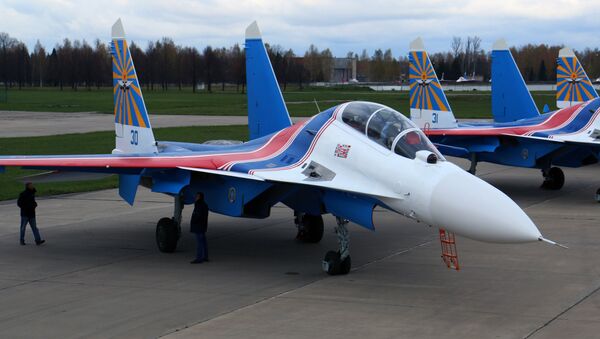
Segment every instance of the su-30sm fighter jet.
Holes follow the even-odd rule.
[[[195,192],[203,192],[207,203],[212,212],[234,217],[265,218],[269,216],[271,207],[280,201],[295,212],[306,241],[319,242],[323,233],[323,214],[330,213],[336,217],[339,248],[326,254],[322,267],[330,274],[344,274],[349,272],[351,264],[347,223],[351,221],[369,229],[374,230],[373,209],[379,206],[423,223],[480,241],[506,243],[545,241],[535,224],[510,198],[495,188],[445,160],[418,127],[395,110],[379,104],[366,102],[349,102],[328,109],[301,123],[292,124],[257,25],[253,23],[246,30],[246,52],[250,141],[240,144],[219,145],[156,141],[154,136],[122,25],[119,19],[112,28],[112,48],[116,147],[110,155],[15,156],[0,157],[0,166],[19,166],[29,169],[110,173],[119,175],[119,195],[133,205],[138,185],[143,185],[158,193],[168,194],[174,198],[174,217],[161,218],[156,227],[156,239],[160,252],[174,252],[180,234],[181,214],[184,204],[192,204]]]
[[[556,111],[540,114],[504,40],[496,41],[492,53],[492,110],[493,122],[471,123],[459,123],[455,118],[421,40],[417,39],[410,44],[410,96],[411,118],[431,139],[443,154],[471,159],[470,173],[474,173],[478,162],[483,161],[512,166],[542,169],[544,180],[542,187],[549,189],[560,189],[565,181],[563,171],[557,166],[576,167],[597,163],[600,156],[600,100],[573,52],[567,48],[560,51],[558,62],[557,91],[557,106],[562,108]]]

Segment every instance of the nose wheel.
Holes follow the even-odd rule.
[[[349,249],[349,232],[347,228],[348,220],[336,216],[337,225],[336,230],[339,248],[338,251],[328,251],[325,256],[322,263],[323,270],[330,275],[344,275],[349,273],[351,268],[351,259]]]
[[[544,182],[542,183],[541,188],[551,190],[560,190],[563,186],[565,181],[565,177],[563,172],[560,168],[556,167],[552,167],[548,169],[543,169],[542,172],[544,178]]]

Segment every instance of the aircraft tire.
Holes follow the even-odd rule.
[[[305,214],[302,221],[304,226],[304,230],[302,235],[301,240],[306,243],[318,243],[322,239],[324,231],[324,224],[323,219],[321,215],[311,215]]]
[[[160,219],[157,224],[156,229],[156,240],[157,246],[160,252],[167,253],[173,253],[176,249],[180,231],[178,226],[176,222],[171,218],[164,217]]]
[[[323,262],[323,267],[327,274],[332,275],[344,275],[349,273],[351,268],[351,259],[349,255],[342,261],[340,260],[340,256],[339,252],[335,251],[328,251],[325,256]]]
[[[558,190],[562,188],[564,184],[565,180],[564,172],[560,168],[556,167],[551,167],[547,174],[543,183],[542,188],[550,190]]]

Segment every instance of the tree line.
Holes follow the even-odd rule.
[[[110,46],[99,40],[92,42],[66,39],[47,50],[38,40],[32,51],[22,42],[5,33],[0,33],[0,83],[7,87],[56,87],[76,90],[112,86]],[[196,47],[179,45],[169,38],[162,38],[143,47],[132,42],[130,48],[141,84],[150,90],[180,89],[191,86],[195,92],[198,84],[203,84],[206,91],[224,90],[226,85],[234,85],[237,91],[245,91],[245,51],[238,43],[230,47],[213,48],[209,46],[199,51]],[[286,49],[278,45],[267,45],[267,50],[277,77],[284,91],[290,83],[301,88],[313,82],[327,82],[331,80],[333,55],[330,49],[320,50],[312,44],[303,54],[297,54],[291,49]],[[477,36],[464,38],[456,37],[452,39],[449,52],[432,53],[430,57],[438,75],[450,80],[474,73],[486,81],[490,78],[491,53],[481,49],[481,39]],[[365,49],[360,53],[348,52],[345,57],[356,60],[357,79],[363,82],[383,82],[402,83],[408,80],[408,56],[393,56],[391,49],[376,49],[371,55]],[[556,79],[556,60],[560,46],[529,44],[510,49],[526,81],[552,81]],[[590,77],[600,76],[600,50],[587,48],[576,53]]]

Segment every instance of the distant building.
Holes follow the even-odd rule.
[[[357,60],[354,58],[332,58],[331,65],[330,83],[345,83],[352,82],[356,81],[357,77]]]

